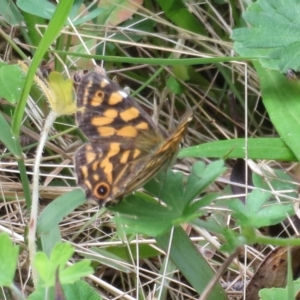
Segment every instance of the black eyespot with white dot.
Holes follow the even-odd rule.
[[[110,188],[108,184],[104,182],[100,182],[95,186],[94,191],[94,195],[100,200],[104,200],[106,199],[110,191]]]

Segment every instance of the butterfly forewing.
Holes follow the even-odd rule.
[[[114,82],[99,73],[93,72],[84,76],[77,90],[77,104],[78,108],[77,115],[77,122],[81,130],[89,139],[96,140],[102,139],[113,140],[119,140],[123,138],[129,140],[134,140],[142,132],[156,136],[161,134],[152,120],[137,103],[134,99],[129,96]]]

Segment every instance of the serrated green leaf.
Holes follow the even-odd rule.
[[[149,196],[144,194],[137,193],[127,197],[115,206],[108,208],[119,213],[114,219],[119,224],[127,224],[124,226],[126,233],[141,233],[153,236],[159,235],[168,230],[175,225],[179,225],[184,222],[189,221],[199,216],[199,212],[195,212],[196,207],[202,207],[200,203],[193,205],[192,210],[185,210],[191,202],[196,196],[225,170],[223,161],[217,161],[206,167],[203,163],[196,163],[191,174],[187,180],[186,184],[182,173],[176,172],[169,170],[166,174],[162,173],[155,179],[147,183],[144,187],[149,194],[153,195],[161,201],[165,205],[162,205]],[[190,216],[186,212],[191,212]],[[153,210],[156,213],[153,215]]]
[[[288,212],[290,216],[293,212],[293,205],[284,205],[275,203],[269,206],[264,206],[270,198],[272,194],[268,192],[257,189],[252,191],[247,197],[245,205],[240,200],[236,199],[228,201],[228,207],[234,211],[233,215],[237,220],[238,224],[244,226],[249,226],[259,228],[266,226],[277,224],[286,218]]]
[[[290,196],[288,197],[293,197],[297,200],[297,196],[298,184],[294,183],[292,178],[285,172],[280,170],[273,170],[274,173],[269,175],[268,177],[268,181],[266,181],[264,177],[254,173],[252,176],[254,185],[259,188],[266,190],[269,190],[270,192],[275,191],[281,191],[281,193],[283,193],[282,191],[288,191],[283,194]],[[281,201],[282,202],[289,201],[291,200],[287,200],[279,194],[277,196]]]
[[[56,275],[56,271],[59,270],[59,279],[61,284],[68,283],[73,283],[81,277],[91,274],[94,270],[89,266],[91,261],[84,260],[76,263],[71,267],[64,268],[68,260],[72,256],[74,249],[70,244],[64,243],[60,243],[55,246],[51,254],[50,260],[44,252],[37,252],[34,262],[34,266],[35,266],[43,282],[41,282],[42,285],[47,287],[54,286],[55,282]]]
[[[79,300],[87,300],[85,299],[94,300],[101,300],[102,298],[97,292],[95,289],[90,286],[87,282],[80,280],[73,284],[64,286],[63,287],[64,292],[67,300],[70,300],[74,299]]]
[[[59,243],[54,247],[50,257],[50,262],[55,265],[58,266],[60,266],[60,268],[64,267],[68,260],[70,259],[74,252],[74,248],[69,244],[65,243]]]
[[[212,163],[205,167],[204,162],[198,162],[193,165],[191,174],[188,178],[186,186],[184,192],[183,197],[183,202],[184,206],[186,206],[210,184],[215,180],[223,173],[224,173],[226,169],[223,161],[217,161]]]
[[[212,201],[216,199],[219,194],[217,193],[211,193],[204,196],[204,197],[188,206],[184,211],[183,215],[185,216],[183,217],[187,217],[197,212],[200,208],[210,205]]]
[[[236,213],[243,216],[247,216],[247,210],[245,204],[240,200],[238,199],[228,200],[228,207]]]
[[[176,220],[180,215],[169,208],[163,206],[158,203],[151,203],[144,200],[143,196],[138,194],[138,196],[133,194],[127,197],[123,200],[116,206],[109,209],[120,213],[114,217],[114,221],[122,224],[126,224],[125,229],[126,233],[142,233],[151,236],[156,236],[161,234],[166,231],[173,226],[173,220]],[[153,215],[153,211],[155,211],[155,215]]]
[[[271,197],[271,193],[269,192],[263,191],[259,189],[255,190],[253,190],[246,198],[246,204],[245,202],[246,210],[249,214],[254,214],[258,213],[264,203],[265,204]]]
[[[57,265],[50,262],[47,256],[44,252],[37,252],[33,263],[39,274],[41,279],[43,280],[42,284],[44,284],[48,286],[54,285],[55,279],[55,272],[57,268]]]
[[[259,58],[262,65],[267,68],[276,69],[285,72],[290,69],[298,70],[300,66],[299,46],[298,48],[300,24],[299,20],[300,6],[299,1],[291,0],[287,6],[285,2],[278,0],[259,0],[249,6],[243,17],[252,27],[236,29],[233,32],[232,37],[235,41],[234,48],[241,56],[250,56]]]
[[[59,277],[61,284],[69,284],[73,283],[77,281],[82,277],[84,277],[90,275],[94,272],[93,268],[90,266],[91,262],[87,260],[82,260],[67,268],[61,271]]]
[[[254,222],[257,228],[277,224],[286,219],[287,215],[291,215],[294,214],[294,209],[292,204],[288,205],[276,204],[271,205],[273,206],[269,206],[262,209],[257,213],[256,218],[257,219],[253,219]]]

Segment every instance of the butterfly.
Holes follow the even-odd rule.
[[[126,195],[141,187],[161,170],[171,164],[179,149],[182,140],[192,118],[192,111],[187,112],[179,123],[177,129],[168,136],[155,124],[151,118],[139,105],[134,99],[121,89],[119,85],[98,72],[90,72],[83,77],[77,89],[77,110],[76,117],[78,126],[89,141],[81,147],[75,155],[75,169],[78,185],[84,189],[87,198],[96,201],[100,206],[113,204],[118,202]]]

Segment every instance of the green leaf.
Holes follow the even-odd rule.
[[[58,229],[58,225],[66,215],[67,215],[80,205],[85,204],[86,200],[84,192],[80,189],[76,189],[72,191],[64,194],[53,201],[43,210],[38,219],[37,230],[38,235],[41,237],[42,245],[43,250],[49,255],[52,249],[56,243],[60,241],[58,234],[59,233]],[[53,235],[53,232],[58,233]]]
[[[247,196],[245,205],[238,199],[227,201],[228,206],[235,212],[234,215],[240,225],[251,226],[257,228],[276,224],[285,219],[287,215],[294,215],[294,210],[293,205],[290,201],[291,196],[297,199],[297,186],[288,175],[283,172],[278,170],[274,170],[274,174],[268,175],[267,173],[268,181],[265,180],[265,176],[260,176],[256,174],[252,176],[254,185],[259,189],[254,190]],[[276,194],[277,200],[280,200],[281,204],[270,199],[275,191],[281,192]]]
[[[64,294],[66,298],[66,300],[74,300],[72,299],[81,300],[87,300],[85,299],[94,300],[101,300],[102,298],[97,292],[97,291],[90,286],[87,282],[80,280],[79,280],[72,284],[67,284],[62,286]],[[55,295],[54,294],[54,288],[52,287],[46,289],[42,287],[38,287],[36,291],[35,291],[31,294],[30,295],[28,299],[31,300],[38,300],[45,299],[45,296],[46,292],[50,294],[49,295],[48,299],[54,299]]]
[[[254,215],[258,213],[264,203],[266,203],[271,197],[271,193],[260,190],[256,189],[258,190],[253,190],[246,198],[246,211],[250,214]]]
[[[74,248],[69,244],[63,243],[59,243],[54,247],[49,260],[44,252],[37,252],[34,262],[34,266],[35,266],[42,280],[42,285],[47,287],[54,286],[55,282],[56,270],[59,269],[59,279],[61,284],[70,283],[77,281],[81,277],[91,274],[94,270],[89,266],[91,261],[83,260],[75,264],[72,266],[64,269],[64,267],[69,259],[70,259],[74,252]]]
[[[4,65],[6,66],[1,66],[0,71],[0,87],[1,85],[0,93],[0,97],[4,98],[11,103],[15,103],[19,100],[21,93],[25,80],[25,74],[23,73],[18,65]]]
[[[278,170],[274,169],[276,170],[273,170],[273,174],[268,174],[271,176],[268,176],[268,180],[266,181],[264,176],[261,176],[257,174],[253,173],[252,177],[254,185],[259,188],[266,190],[269,190],[270,192],[275,191],[279,191],[281,192],[277,194],[277,198],[283,203],[291,200],[287,200],[284,196],[288,196],[289,198],[294,197],[296,201],[298,197],[298,187],[297,183],[294,183],[293,179],[283,171]],[[282,192],[284,191],[289,191],[287,192]],[[280,195],[283,194],[283,196]]]
[[[173,221],[180,217],[179,212],[174,212],[171,208],[165,207],[157,203],[149,202],[149,198],[152,199],[151,197],[139,193],[135,193],[135,194],[128,196],[117,205],[113,207],[109,207],[109,209],[120,213],[114,217],[114,221],[120,224],[124,224],[125,231],[128,233],[140,233],[145,234],[151,236],[156,236],[161,234],[166,231],[173,226]],[[177,201],[181,201],[178,198]],[[155,210],[155,216],[153,213]]]
[[[1,127],[0,134],[0,141],[11,151],[13,155],[17,156],[18,154],[17,145],[16,147],[16,142],[11,133],[11,129],[9,125],[1,113],[0,114],[0,129]]]
[[[9,236],[5,233],[1,233],[0,236],[0,264],[1,268],[0,277],[0,286],[5,287],[3,286],[10,287],[13,283],[14,275],[16,271],[18,259],[19,249],[19,247],[14,245],[11,240]]]
[[[261,300],[275,300],[273,299],[288,300],[292,298],[288,297],[288,287],[284,288],[265,288],[260,290],[259,293]],[[300,290],[300,280],[298,279],[294,281],[293,280],[293,284],[294,296],[296,297]],[[293,298],[296,299],[298,298]]]
[[[266,207],[259,211],[255,219],[254,217],[253,220],[255,222],[256,226],[255,225],[256,228],[273,225],[277,224],[286,219],[287,215],[291,216],[292,215],[294,214],[294,208],[292,204],[288,205],[284,205],[276,203],[275,203],[270,206]]]
[[[99,9],[95,9],[90,12],[82,17],[77,19],[76,16],[76,15],[72,18],[70,19],[73,20],[73,24],[74,26],[78,26],[79,25],[87,22],[90,21],[103,13],[105,11],[101,8],[97,8]],[[71,10],[74,11],[74,10],[75,9]]]
[[[64,194],[60,196],[50,203],[42,212],[39,217],[38,224],[38,233],[41,235],[46,233],[51,230],[52,226],[57,225],[67,215],[80,205],[84,204],[86,201],[84,192],[80,189],[75,189],[72,191]]]
[[[194,214],[198,213],[199,216],[199,209],[209,205],[220,195],[217,193],[211,193],[204,196],[204,197],[188,206],[184,211],[183,214],[185,218],[189,218]]]
[[[284,1],[276,0],[259,0],[249,6],[243,17],[252,26],[248,28],[235,29],[231,38],[235,40],[234,49],[242,56],[251,56],[259,58],[262,65],[267,68],[276,69],[285,72],[290,69],[298,70],[300,66],[299,45],[299,37],[300,23],[299,19],[300,5],[299,1],[295,0],[290,0],[287,6]]]
[[[246,244],[247,242],[247,240],[242,236],[240,236],[235,232],[230,229],[225,229],[224,228],[223,233],[226,243],[221,246],[220,251],[222,251],[229,252],[229,253],[234,251],[239,247]]]
[[[256,62],[255,67],[259,77],[263,101],[273,125],[274,125],[280,136],[286,144],[293,152],[298,161],[300,158],[300,141],[299,137],[300,127],[300,103],[299,99],[300,89],[300,82],[288,80],[285,76],[277,71],[267,70],[263,68]]]
[[[271,288],[269,289],[262,289],[259,291],[259,295],[261,300],[273,300],[277,299],[286,300],[290,300],[287,295],[287,291],[285,289],[281,288]]]
[[[0,14],[3,18],[5,22],[12,26],[21,25],[22,21],[23,23],[24,21],[23,17],[13,1],[7,0],[2,0],[1,5],[1,9]]]
[[[188,178],[186,186],[183,197],[183,204],[186,206],[198,195],[210,184],[214,181],[221,175],[225,172],[226,168],[224,166],[224,161],[221,160],[211,163],[206,168],[204,162],[198,162],[193,165],[191,174]]]
[[[259,228],[270,225],[277,224],[286,218],[287,212],[290,216],[294,212],[292,204],[288,205],[284,205],[277,203],[271,203],[270,201],[271,206],[264,206],[269,199],[273,195],[269,192],[263,191],[259,189],[253,190],[247,197],[245,205],[240,200],[236,199],[228,201],[228,205],[234,212],[233,217],[237,219],[239,225],[245,226],[249,226]]]
[[[46,24],[46,20],[40,17],[23,11],[23,15],[25,23],[26,23],[26,29],[28,33],[28,37],[27,39],[28,43],[32,45],[33,46],[38,47],[38,46],[42,39],[41,32],[42,31],[42,33],[44,32],[44,28],[46,28],[48,23],[48,21]],[[31,52],[35,54],[36,49],[35,48],[31,48]],[[42,27],[44,26],[45,27],[40,30],[38,30],[38,26]],[[47,57],[48,56],[44,57],[47,58]]]
[[[77,281],[82,277],[88,276],[89,275],[93,273],[93,268],[90,266],[91,262],[87,260],[82,260],[67,268],[61,271],[59,278],[62,285],[63,284],[68,284],[73,283]]]
[[[126,232],[136,234],[141,233],[152,236],[156,236],[165,232],[175,225],[179,225],[183,223],[189,222],[204,213],[197,210],[217,197],[216,193],[210,196],[204,197],[203,202],[199,199],[196,203],[191,204],[195,197],[199,195],[203,190],[225,171],[224,165],[224,161],[218,161],[206,166],[201,162],[197,163],[193,166],[191,175],[187,179],[183,177],[183,174],[179,172],[174,172],[170,170],[166,173],[162,173],[155,179],[147,183],[144,187],[149,194],[154,196],[160,201],[160,203],[148,195],[139,193],[132,194],[113,207],[109,207],[109,209],[119,213],[114,219],[119,224],[123,224]],[[161,205],[161,201],[165,205]]]
[[[61,269],[71,257],[73,255],[74,251],[73,247],[69,244],[64,243],[60,243],[56,245],[53,250],[50,257],[50,262],[59,266],[60,266]]]
[[[240,138],[238,139],[226,140],[207,143],[200,145],[188,148],[182,149],[178,156],[179,158],[188,157],[195,157],[228,158],[245,158],[245,139]],[[252,159],[280,160],[291,161],[297,161],[297,159],[292,151],[285,143],[283,139],[277,138],[248,138],[248,157]],[[283,116],[281,116],[281,121],[283,121]]]
[[[21,10],[31,15],[31,17],[36,16],[42,19],[50,20],[53,16],[57,6],[53,4],[48,1],[44,0],[17,0],[17,4]],[[93,9],[93,10],[82,17],[78,19],[77,17],[79,8],[82,4],[83,0],[80,0],[75,3],[72,8],[69,15],[70,20],[73,22],[73,25],[79,25],[85,22],[87,22],[95,18],[103,12],[103,8]]]
[[[73,300],[71,299],[82,300],[87,300],[85,299],[94,300],[101,300],[102,298],[97,292],[94,288],[91,287],[87,282],[83,281],[77,281],[76,283],[63,286],[63,289],[67,300]]]
[[[146,183],[144,187],[146,191],[160,199],[169,206],[172,211],[180,214],[185,204],[179,199],[182,199],[184,191],[183,187],[184,181],[183,174],[180,172],[174,172],[170,169],[166,172],[161,172],[157,177],[156,175],[156,180],[151,180],[150,182]]]
[[[37,252],[34,261],[34,265],[38,272],[46,287],[47,286],[53,286],[55,281],[55,273],[58,266],[56,264],[52,264],[49,260],[47,256],[44,252]]]
[[[56,7],[55,5],[50,2],[43,0],[17,0],[17,6],[22,10],[28,13],[33,15],[38,16],[44,19],[51,19],[55,11]]]
[[[172,76],[170,76],[167,81],[167,87],[169,90],[171,92],[178,95],[182,94],[184,89],[182,87],[178,81]]]

